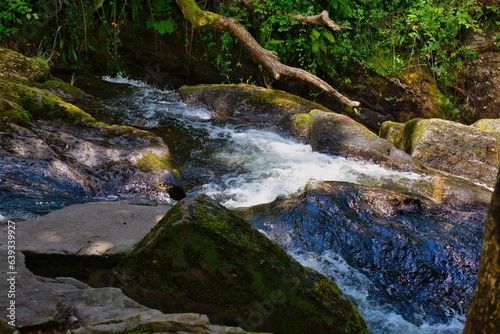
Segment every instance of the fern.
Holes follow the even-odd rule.
[[[171,19],[167,19],[159,21],[148,20],[146,23],[148,28],[153,29],[162,35],[166,34],[170,34],[174,32],[175,30],[175,25],[173,20]]]

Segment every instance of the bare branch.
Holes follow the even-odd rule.
[[[328,27],[332,30],[337,32],[342,30],[345,29],[351,29],[348,27],[337,25],[334,21],[329,18],[329,13],[325,10],[320,13],[320,14],[312,16],[305,16],[298,14],[289,14],[287,15],[296,19],[300,22],[307,24],[325,25]]]
[[[310,73],[302,69],[285,65],[280,62],[276,52],[268,50],[262,47],[245,28],[234,19],[222,16],[199,8],[194,0],[176,0],[184,15],[195,28],[202,27],[225,31],[229,32],[241,43],[245,46],[256,62],[264,67],[273,76],[275,80],[279,80],[282,76],[294,78],[308,83],[315,86],[345,105],[352,108],[357,112],[356,107],[360,106],[360,102],[352,101],[340,93],[325,81]],[[337,27],[328,17],[328,13],[325,11],[319,15],[321,22],[331,22]]]

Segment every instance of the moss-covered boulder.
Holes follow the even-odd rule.
[[[75,203],[87,201],[94,196],[133,196],[179,199],[185,197],[178,173],[172,167],[169,149],[162,139],[149,132],[126,126],[112,126],[98,121],[91,115],[72,103],[76,98],[85,96],[84,92],[62,80],[51,78],[48,67],[43,67],[41,60],[31,59],[10,50],[0,49],[0,160],[0,173],[8,180],[15,180],[15,186],[7,187],[0,195],[0,199],[9,209],[3,212],[11,218],[27,218]],[[23,197],[23,210],[12,209],[15,205]]]
[[[43,82],[50,78],[50,69],[47,61],[42,58],[30,58],[12,50],[4,48],[0,48],[0,79],[5,79],[20,82]]]
[[[202,104],[211,108],[219,119],[229,122],[272,128],[289,133],[311,145],[314,150],[373,162],[392,167],[407,170],[415,170],[410,156],[399,150],[356,121],[347,116],[333,112],[319,104],[282,91],[241,84],[243,85],[203,85],[180,88],[180,95],[189,104]]]
[[[289,334],[298,333],[367,333],[364,321],[353,305],[335,284],[323,275],[303,267],[279,247],[241,218],[206,196],[201,195],[193,198],[187,198],[177,203],[154,228],[123,261],[115,278],[127,295],[147,306],[166,312],[198,312],[207,314],[213,322],[240,326],[247,330]]]
[[[500,162],[499,157],[500,147],[499,134],[492,125],[486,130],[481,129],[486,125],[469,126],[450,121],[438,119],[414,119],[401,126],[400,124],[389,122],[383,124],[380,135],[390,141],[398,148],[410,154],[424,166],[433,169],[443,171],[474,182],[483,184],[493,188]]]

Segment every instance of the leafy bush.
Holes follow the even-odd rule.
[[[30,21],[38,19],[38,14],[34,13],[29,1],[19,0],[3,0],[0,4],[0,40],[10,35],[19,31],[19,27],[23,24],[23,21]]]

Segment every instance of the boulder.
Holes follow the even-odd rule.
[[[367,294],[359,293],[360,287],[350,274],[346,274],[344,285],[355,287],[358,308],[363,308],[364,303],[368,303],[371,309],[385,309],[384,314],[394,312],[415,325],[450,322],[457,314],[464,316],[474,291],[487,207],[481,209],[457,209],[430,201],[418,196],[342,182],[323,182],[309,185],[302,193],[249,209],[250,223],[289,251],[304,254],[312,253],[319,257],[319,263],[329,260],[320,256],[333,253],[369,279],[369,283],[362,284]],[[326,271],[336,276],[336,271],[325,266]],[[377,328],[383,328],[382,323],[372,324]]]
[[[2,294],[0,301],[1,305],[10,305],[11,301],[15,299],[15,318],[0,321],[1,332],[7,334],[19,333],[16,329],[22,332],[53,333],[96,334],[116,334],[132,332],[151,332],[216,334],[245,333],[241,328],[211,325],[206,315],[190,313],[178,314],[165,314],[157,310],[150,309],[137,303],[124,295],[120,289],[111,287],[93,288],[81,282],[69,277],[60,277],[52,279],[45,278],[34,275],[24,266],[24,255],[18,252],[16,266],[16,275],[9,275],[15,277],[16,298],[9,299],[7,294]],[[1,246],[0,259],[6,264],[7,247]],[[0,282],[1,291],[9,291],[9,282],[5,279]],[[4,225],[1,232],[5,232]]]
[[[189,104],[202,104],[212,109],[219,118],[229,122],[265,127],[273,127],[292,134],[311,145],[314,150],[377,163],[399,169],[410,170],[415,170],[411,157],[388,143],[362,125],[347,116],[335,113],[317,103],[312,102],[282,91],[265,89],[260,87],[245,85],[201,85],[190,87],[184,87],[179,90],[181,97]]]
[[[42,82],[50,78],[50,69],[47,61],[41,58],[30,58],[12,50],[4,48],[0,48],[0,79],[6,79],[21,82]]]
[[[131,251],[136,244],[155,226],[171,207],[173,205],[159,204],[155,201],[145,200],[127,200],[118,202],[94,202],[82,204],[76,204],[18,224],[18,248],[24,252],[29,252],[33,257],[37,254],[46,254],[94,256],[109,256]]]
[[[365,323],[353,305],[333,282],[317,272],[304,268],[294,260],[282,249],[252,227],[249,223],[206,196],[202,195],[179,201],[155,227],[115,269],[118,273],[116,279],[126,294],[145,305],[167,312],[175,310],[205,313],[215,322],[239,326],[246,330],[291,334],[296,333],[366,333]]]
[[[99,122],[89,114],[67,101],[85,94],[76,88],[57,79],[46,80],[50,73],[36,74],[38,70],[24,70],[30,63],[38,61],[0,48],[0,56],[10,62],[2,63],[0,79],[0,171],[5,177],[5,184],[1,184],[0,201],[10,203],[9,208],[17,207],[11,201],[23,201],[23,209],[2,212],[10,217],[28,218],[75,203],[88,201],[88,196],[143,197],[177,200],[185,196],[177,171],[173,168],[169,149],[162,139],[148,132],[125,126],[114,126]]]
[[[195,333],[245,333],[241,328],[217,326],[210,324],[208,316],[194,313],[168,314],[145,307],[125,296],[120,289],[111,287],[93,288],[72,277],[62,277],[48,278],[35,275],[25,267],[32,261],[32,267],[39,271],[54,272],[48,263],[39,263],[45,258],[52,256],[61,259],[61,255],[87,257],[99,257],[104,264],[110,257],[130,251],[157,223],[170,207],[150,201],[140,200],[129,200],[120,202],[106,203],[102,202],[75,205],[31,221],[19,222],[6,221],[1,224],[0,260],[4,263],[8,263],[8,236],[13,234],[8,230],[16,231],[16,260],[8,274],[4,269],[3,275],[14,280],[0,280],[0,290],[5,291],[14,291],[11,297],[6,293],[0,296],[1,305],[9,305],[15,300],[15,318],[6,320],[22,331],[63,332],[70,330],[74,333],[94,333],[107,334],[140,331],[147,331]],[[6,326],[1,333],[13,333],[15,328],[1,324]],[[92,264],[99,263],[95,259]],[[84,264],[82,270],[86,269]]]
[[[469,126],[450,121],[438,119],[415,119],[408,122],[403,126],[388,121],[382,125],[380,136],[390,141],[398,148],[410,154],[424,166],[428,168],[441,171],[493,188],[500,162],[499,157],[500,147],[499,132],[495,132],[495,125],[490,125],[487,130],[482,130],[487,126],[482,124],[493,124],[497,122],[481,122],[474,126]]]
[[[498,42],[498,35],[500,31],[497,27],[495,30],[487,29],[469,34],[464,42],[466,46],[477,53],[477,57],[472,58],[463,66],[458,79],[458,84],[461,92],[464,92],[461,102],[461,109],[462,120],[469,124],[484,118],[500,118],[500,111],[498,107],[500,103],[500,94],[498,87],[500,84],[500,48]]]

